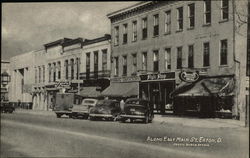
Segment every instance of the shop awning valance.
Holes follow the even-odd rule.
[[[137,96],[139,92],[139,83],[137,82],[127,82],[125,83],[113,83],[101,93],[102,95],[102,96],[119,97],[128,97]]]
[[[171,93],[172,98],[174,96],[230,96],[234,95],[235,82],[234,81],[233,77],[220,77],[218,78],[206,78],[201,80],[196,83],[189,84],[187,83],[183,85],[177,87],[175,91]]]
[[[98,88],[96,87],[84,87],[80,92],[80,94],[78,95],[85,97],[99,97],[101,95],[100,91],[95,90]]]

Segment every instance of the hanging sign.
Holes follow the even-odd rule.
[[[182,71],[179,75],[179,77],[182,81],[187,82],[194,82],[198,80],[199,78],[199,74],[197,72],[189,71]]]
[[[71,85],[69,81],[57,81],[55,87],[69,87]]]

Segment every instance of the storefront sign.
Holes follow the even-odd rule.
[[[113,78],[112,77],[111,82],[131,82],[140,81],[140,78],[137,76],[132,76],[130,77],[119,77]]]
[[[198,80],[199,78],[199,74],[197,72],[187,71],[182,71],[179,75],[180,79],[185,82],[194,82]]]
[[[169,73],[164,73],[152,74],[140,75],[140,77],[142,81],[149,80],[159,80],[174,79],[175,77],[175,72],[171,72]]]
[[[69,87],[71,85],[69,81],[57,81],[55,85],[55,87]]]

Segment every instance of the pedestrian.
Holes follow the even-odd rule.
[[[124,107],[125,103],[123,99],[120,101],[120,106],[122,113],[124,111]]]

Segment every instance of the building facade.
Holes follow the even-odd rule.
[[[206,77],[222,78],[229,77],[222,82],[228,83],[230,79],[236,82],[236,86],[233,96],[234,102],[230,110],[234,116],[239,116],[239,113],[244,113],[244,108],[245,104],[240,95],[244,90],[241,88],[244,81],[237,82],[242,79],[238,76],[245,76],[245,67],[246,45],[246,37],[240,35],[246,33],[246,27],[237,28],[237,18],[235,9],[244,5],[236,5],[236,1],[232,0],[223,0],[221,1],[155,1],[141,2],[133,6],[116,11],[107,15],[111,22],[111,31],[112,41],[111,45],[112,53],[112,64],[111,81],[115,81],[111,86],[118,83],[123,84],[135,84],[140,87],[137,90],[137,95],[133,95],[144,98],[149,99],[154,105],[155,110],[164,114],[168,104],[172,102],[170,95],[177,87],[181,86],[183,82],[179,76],[183,71],[194,79],[194,73],[197,73],[202,78]],[[108,91],[106,95],[111,94],[112,89]]]
[[[10,66],[10,62],[8,61],[1,60],[1,101],[8,101],[9,99],[9,92],[8,94],[9,90],[10,74],[9,68]]]

